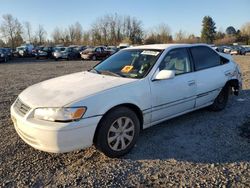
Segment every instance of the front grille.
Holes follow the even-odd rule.
[[[14,108],[17,112],[18,113],[22,116],[25,116],[27,113],[31,108],[23,103],[20,99],[17,99],[14,105]]]

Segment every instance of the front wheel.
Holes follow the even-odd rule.
[[[124,107],[119,107],[112,111],[106,115],[104,117],[100,123],[99,128],[97,131],[97,136],[95,146],[106,155],[113,158],[122,156],[129,152],[135,144],[138,137],[139,136],[140,126],[139,120],[137,116],[133,111],[128,108]]]
[[[211,110],[214,111],[219,111],[223,110],[226,106],[228,101],[229,93],[229,87],[225,86],[226,87],[223,87],[219,94],[215,99],[213,103],[210,107]]]

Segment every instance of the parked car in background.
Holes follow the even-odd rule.
[[[39,150],[58,153],[87,148],[93,144],[101,151],[109,157],[118,157],[124,155],[130,151],[136,143],[141,130],[175,117],[201,108],[208,107],[214,111],[221,111],[226,107],[230,94],[238,95],[242,84],[241,72],[238,65],[232,60],[227,58],[221,53],[215,51],[207,45],[197,44],[161,44],[140,46],[124,49],[111,56],[88,71],[76,73],[44,81],[29,87],[22,92],[11,106],[11,117],[17,133],[26,143]]]
[[[8,60],[8,56],[6,52],[3,48],[0,48],[0,62],[7,62]]]
[[[118,47],[119,49],[123,49],[131,46],[129,45],[131,44],[125,43],[120,43]]]
[[[1,48],[2,51],[7,59],[8,62],[12,57],[12,53],[8,50],[10,49],[5,48]]]
[[[24,47],[20,46],[22,47],[17,47],[13,54],[14,54],[15,57],[27,57],[28,56],[28,52],[26,47]]]
[[[62,59],[71,60],[76,59],[80,56],[78,56],[79,52],[74,48],[76,47],[67,47],[62,51],[60,53],[61,56],[54,60]]]
[[[62,58],[62,53],[65,49],[67,47],[56,47],[55,46],[54,51],[52,54],[54,59],[57,61],[57,60]]]
[[[117,52],[118,51],[120,50],[115,46],[107,46],[106,51],[109,51],[110,55],[111,55]]]
[[[111,55],[111,52],[106,50],[105,49],[105,48],[101,46],[97,46],[99,47],[88,48],[85,50],[81,52],[81,59],[85,60],[90,59],[95,61],[96,60],[101,60],[106,58]]]
[[[31,44],[24,44],[16,48],[15,53],[14,51],[14,56],[19,57],[28,57],[32,56],[32,51],[34,48],[35,47]]]
[[[233,46],[230,52],[231,55],[245,55],[246,53],[246,49],[244,47],[240,46]]]
[[[78,53],[77,56],[78,54],[78,58],[81,58],[81,52],[85,50],[86,49],[88,48],[85,46],[76,46],[75,49]]]
[[[223,46],[224,50],[224,54],[225,53],[231,54],[230,53],[232,49],[232,47],[230,46]]]
[[[250,51],[250,47],[245,47],[246,53],[249,53]]]
[[[36,59],[43,58],[52,58],[53,57],[52,54],[54,50],[54,48],[50,46],[48,47],[44,47],[39,50],[38,51],[37,56],[36,54]]]
[[[39,50],[41,50],[45,47],[43,46],[38,46],[34,47],[34,49],[32,51],[32,56],[35,57],[37,56]]]

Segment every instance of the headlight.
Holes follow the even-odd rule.
[[[85,113],[87,109],[86,107],[81,107],[69,108],[65,107],[67,108],[37,108],[34,112],[34,118],[40,119],[43,120],[58,122],[65,122],[80,120]]]
[[[1,54],[1,57],[4,57],[4,54]]]

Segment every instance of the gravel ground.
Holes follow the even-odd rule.
[[[118,159],[111,159],[98,152],[94,147],[64,154],[51,154],[36,150],[26,144],[20,139],[15,131],[10,118],[9,108],[19,93],[28,86],[41,81],[54,77],[84,70],[93,66],[97,62],[85,61],[61,61],[57,62],[51,61],[26,59],[0,64],[0,181],[0,187],[68,187],[75,187],[80,185],[86,187],[101,187],[105,186],[116,187],[228,187],[250,187],[250,138],[249,134],[250,120],[250,56],[235,56],[235,60],[239,63],[243,72],[244,82],[244,88],[239,97],[231,97],[227,108],[220,112],[211,112],[205,109],[193,112],[157,125],[142,132],[135,148],[125,157]]]

